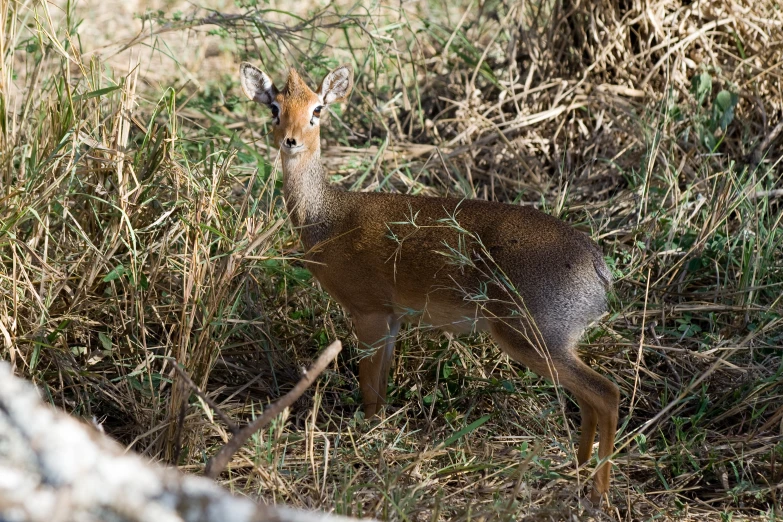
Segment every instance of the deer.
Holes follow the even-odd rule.
[[[380,414],[385,404],[396,338],[402,324],[425,324],[451,333],[487,332],[511,359],[563,387],[575,397],[582,417],[576,458],[579,468],[590,460],[597,428],[599,437],[598,464],[589,498],[595,505],[609,492],[610,470],[619,413],[620,388],[587,365],[576,352],[577,343],[586,328],[605,314],[612,276],[599,247],[588,236],[563,221],[531,207],[467,198],[418,196],[394,193],[346,191],[329,183],[321,158],[320,126],[331,105],[346,102],[353,87],[353,68],[346,63],[328,73],[314,92],[292,67],[282,90],[277,88],[268,74],[246,61],[240,64],[240,83],[245,96],[271,110],[273,143],[279,150],[286,210],[304,246],[304,258],[318,283],[340,304],[351,319],[356,338],[367,354],[359,360],[358,377],[365,419]]]

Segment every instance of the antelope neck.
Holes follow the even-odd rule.
[[[282,154],[282,162],[284,182],[284,194],[287,210],[294,225],[301,228],[301,233],[303,241],[308,248],[321,240],[328,220],[327,212],[329,204],[329,196],[335,189],[328,184],[323,166],[320,161],[320,147],[311,152],[305,152],[295,155]]]

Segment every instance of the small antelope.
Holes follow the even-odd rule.
[[[359,344],[373,350],[359,362],[359,379],[365,417],[375,416],[384,405],[396,336],[402,323],[423,322],[441,329],[458,332],[489,331],[501,348],[514,360],[567,388],[576,398],[583,418],[577,456],[580,466],[590,459],[596,428],[601,432],[598,454],[601,462],[590,498],[597,503],[609,489],[610,467],[618,418],[619,391],[616,385],[587,366],[576,354],[576,345],[585,328],[606,311],[606,293],[612,279],[598,246],[583,234],[558,219],[531,208],[478,200],[424,197],[384,193],[353,193],[329,185],[320,158],[320,123],[329,105],[345,101],[353,86],[352,68],[345,64],[328,73],[314,93],[292,68],[282,91],[277,89],[269,76],[249,63],[240,64],[241,85],[247,97],[271,109],[274,141],[281,153],[286,206],[293,224],[300,230],[311,272],[352,318]]]

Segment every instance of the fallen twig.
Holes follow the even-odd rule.
[[[305,372],[301,380],[295,385],[293,389],[266,409],[261,416],[242,429],[208,461],[205,471],[206,476],[214,479],[220,475],[227,465],[231,458],[247,441],[252,435],[267,425],[285,409],[294,403],[325,369],[330,362],[335,358],[342,348],[341,342],[338,340],[329,345],[322,353],[310,369]]]

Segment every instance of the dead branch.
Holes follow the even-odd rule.
[[[214,479],[220,475],[227,465],[231,458],[247,441],[252,435],[267,425],[285,409],[294,403],[325,369],[341,350],[342,346],[339,340],[329,345],[322,353],[310,369],[304,373],[302,378],[293,389],[266,409],[261,416],[242,429],[211,458],[207,464],[205,471],[206,476]]]

